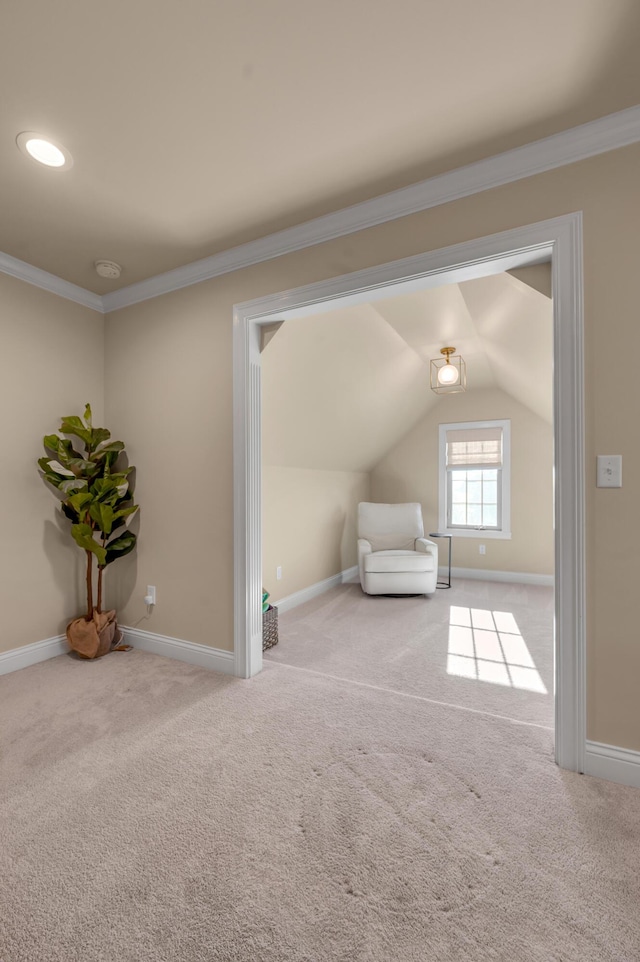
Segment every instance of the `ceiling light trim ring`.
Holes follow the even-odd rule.
[[[52,170],[69,170],[73,165],[73,158],[66,147],[44,134],[33,131],[22,131],[16,138],[16,144],[21,153],[39,166]],[[53,162],[60,157],[62,158],[62,162]],[[49,152],[50,160],[45,159]],[[53,148],[47,152],[47,147]]]

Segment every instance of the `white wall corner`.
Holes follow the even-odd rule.
[[[214,648],[175,638],[161,635],[140,629],[120,626],[123,632],[124,640],[135,648],[151,653],[174,659],[226,674],[234,674],[234,656],[233,652]]]
[[[640,788],[640,752],[608,745],[592,741],[587,741],[585,756],[585,774],[632,787]]]
[[[65,635],[59,635],[54,637],[33,643],[1,653],[0,654],[0,675],[19,670],[68,652],[69,650]]]

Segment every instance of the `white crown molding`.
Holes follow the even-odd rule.
[[[608,745],[592,741],[587,741],[585,756],[585,774],[640,789],[640,752]]]
[[[120,626],[126,642],[136,648],[151,653],[171,658],[201,667],[227,674],[234,674],[234,656],[233,652],[222,650],[167,636],[129,627]]]
[[[323,216],[163,273],[101,296],[0,252],[0,271],[102,313],[107,313],[293,252],[313,246],[490,189],[636,143],[640,141],[640,104],[531,143]]]
[[[69,650],[65,634],[22,646],[0,654],[0,676],[38,663],[68,652]]]
[[[99,295],[60,278],[50,273],[4,253],[0,252],[0,272],[26,282],[41,289],[67,299],[103,314],[103,298]]]
[[[523,146],[388,193],[236,247],[104,295],[102,299],[103,309],[106,313],[234,271],[396,219],[635,143],[640,141],[640,105],[638,105]]]
[[[273,605],[278,608],[279,612],[284,612],[294,608],[328,591],[332,588],[353,580],[358,574],[358,565],[342,570],[337,574],[291,594],[278,601],[274,601]]]

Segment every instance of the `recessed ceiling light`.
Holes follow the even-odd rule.
[[[73,164],[73,160],[69,152],[62,145],[57,144],[40,134],[30,131],[20,132],[16,139],[16,143],[22,153],[41,164],[57,169],[69,169]]]

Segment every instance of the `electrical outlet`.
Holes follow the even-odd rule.
[[[282,579],[282,568],[283,567],[279,566],[276,569],[276,577],[277,581]]]
[[[486,553],[486,547],[484,544],[480,544],[479,547],[479,551],[480,555],[485,555]]]
[[[156,587],[154,586],[148,585],[146,594],[144,600],[146,605],[150,606],[156,604]]]

